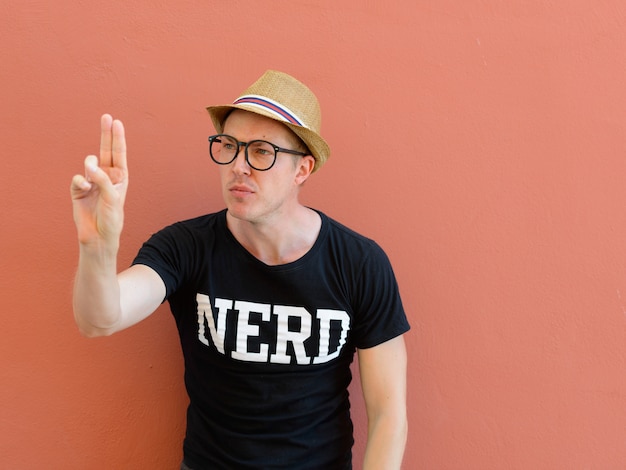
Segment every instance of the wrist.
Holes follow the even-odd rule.
[[[117,257],[119,249],[119,242],[105,242],[101,240],[93,242],[79,242],[79,265],[85,263],[85,262],[92,265],[95,264],[99,265],[107,269],[112,267],[115,268],[117,263]]]

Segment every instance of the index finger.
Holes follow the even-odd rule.
[[[104,167],[110,167],[112,164],[112,125],[113,121],[112,116],[108,114],[104,114],[101,118],[101,127],[100,154],[100,165]]]

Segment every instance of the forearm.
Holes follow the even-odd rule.
[[[365,454],[364,465],[364,470],[397,470],[401,468],[407,437],[406,392],[406,351],[403,337],[399,336],[372,348],[359,350],[359,366],[368,419],[368,441]]]
[[[368,438],[365,455],[363,469],[366,470],[393,470],[401,468],[407,437],[407,431],[408,427],[405,413],[399,412],[398,413],[369,418],[368,431]]]
[[[73,300],[74,318],[81,332],[86,336],[100,336],[112,333],[121,319],[120,294],[120,288],[117,276],[117,248],[91,247],[80,245],[79,263],[74,285]]]

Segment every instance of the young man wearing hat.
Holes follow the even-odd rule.
[[[218,133],[209,138],[209,154],[219,169],[226,210],[174,224],[153,235],[140,250],[131,267],[118,274],[116,264],[128,178],[123,124],[107,115],[102,116],[100,157],[86,157],[84,174],[72,179],[71,192],[80,250],[74,293],[74,316],[81,331],[88,336],[108,335],[142,321],[167,299],[176,321],[185,361],[185,383],[190,397],[182,469],[232,468],[351,469],[352,428],[347,389],[351,379],[350,365],[356,350],[368,419],[368,439],[363,469],[400,468],[406,439],[406,352],[402,335],[409,329],[390,262],[377,244],[298,202],[300,186],[325,163],[330,149],[319,133],[321,117],[317,99],[307,87],[287,74],[269,70],[231,104],[207,108]]]

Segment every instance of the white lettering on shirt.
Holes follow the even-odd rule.
[[[249,350],[248,337],[259,337],[259,326],[250,324],[250,312],[260,313],[262,322],[268,322],[270,319],[270,305],[264,304],[240,301],[235,301],[235,309],[239,312],[237,325],[236,348],[232,353],[232,358],[243,361],[256,362],[267,362],[268,352],[269,345],[261,343],[259,352],[253,352]]]
[[[214,316],[210,297],[204,294],[197,294],[198,339],[206,346],[210,346],[209,338],[219,353],[230,356],[235,360],[251,362],[267,362],[279,364],[289,364],[295,361],[298,365],[319,364],[325,363],[337,358],[346,342],[350,324],[350,316],[343,310],[317,309],[315,323],[312,315],[304,307],[276,305],[216,298],[214,303],[215,315]],[[312,358],[308,353],[304,342],[311,337],[314,332],[319,337],[318,354]],[[276,326],[270,338],[260,338],[260,325],[272,321]],[[237,315],[236,332],[227,332],[227,316],[232,313]],[[227,336],[234,339],[234,349],[229,353],[224,346]],[[205,331],[208,325],[209,337]],[[313,327],[317,327],[317,331],[313,331]],[[229,322],[232,328],[233,322]]]
[[[318,364],[327,362],[337,357],[346,341],[350,320],[348,314],[344,311],[325,309],[321,309],[316,312],[320,323],[320,342],[319,355],[314,360],[314,364]],[[331,322],[336,322],[340,322],[341,332],[337,349],[330,354],[331,328]]]
[[[271,355],[270,362],[288,364],[291,362],[291,357],[287,355],[287,344],[291,342],[295,355],[298,364],[310,364],[310,359],[306,353],[304,342],[310,335],[311,331],[311,316],[303,307],[274,306],[273,313],[278,316],[277,331],[276,353]],[[289,318],[300,318],[300,331],[295,331],[289,330]]]
[[[205,334],[205,320],[208,325],[210,333],[213,343],[220,353],[224,354],[224,340],[226,332],[226,322],[227,310],[232,308],[232,302],[225,299],[216,299],[216,308],[218,309],[217,320],[217,326],[213,318],[210,299],[207,295],[197,294],[196,298],[198,306],[198,337],[201,342],[208,346],[209,344]]]

